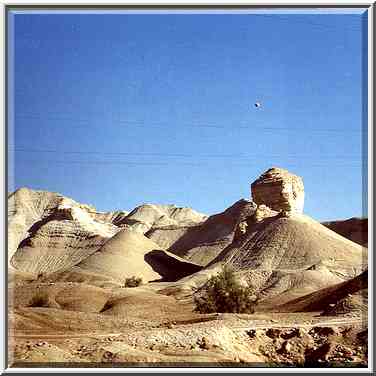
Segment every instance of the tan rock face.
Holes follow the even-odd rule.
[[[302,178],[296,175],[289,173],[287,170],[273,167],[264,173],[255,181],[251,185],[252,200],[259,205],[263,204],[276,211],[284,211],[302,213],[304,205],[304,187]]]
[[[259,204],[254,215],[254,220],[255,222],[259,222],[266,218],[279,214],[277,212],[272,210],[267,206],[264,204]]]

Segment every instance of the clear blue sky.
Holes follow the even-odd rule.
[[[173,204],[190,207],[209,214],[220,212],[239,199],[250,197],[250,183],[271,166],[283,167],[303,177],[306,191],[305,212],[318,220],[336,219],[362,215],[362,156],[367,151],[361,148],[366,107],[364,61],[367,57],[364,13],[358,11],[345,14],[157,14],[61,14],[13,13],[10,18],[9,73],[9,191],[22,187],[59,192],[80,202],[93,204],[100,211],[120,209],[129,210],[143,203]],[[261,108],[254,108],[255,101],[263,103]]]

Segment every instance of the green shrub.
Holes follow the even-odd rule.
[[[136,287],[141,285],[142,283],[142,278],[138,278],[134,276],[125,279],[124,283],[124,287]]]
[[[257,301],[252,290],[239,284],[236,279],[233,271],[226,266],[219,274],[210,278],[205,287],[205,291],[203,295],[194,298],[196,306],[196,311],[203,313],[212,313],[216,312],[221,313],[254,313],[256,302]]]

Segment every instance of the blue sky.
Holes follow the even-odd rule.
[[[366,54],[365,14],[355,13],[233,14],[64,14],[12,13],[9,24],[9,191],[22,187],[59,192],[80,202],[93,204],[100,211],[122,209],[129,210],[143,203],[173,204],[190,207],[209,214],[220,212],[239,199],[250,197],[250,183],[271,166],[283,167],[303,177],[306,191],[305,213],[319,220],[362,216],[362,157],[366,152],[363,147],[366,107],[364,65]],[[253,107],[256,100],[262,103],[261,109]]]

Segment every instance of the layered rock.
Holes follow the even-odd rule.
[[[9,265],[20,271],[35,273],[46,272],[51,273],[74,265],[96,251],[110,238],[117,233],[120,229],[111,223],[104,223],[96,221],[90,213],[95,209],[91,206],[80,204],[59,194],[22,188],[9,196],[8,201],[9,206],[8,213],[8,249]]]
[[[300,214],[295,214],[290,217],[278,215],[259,222],[250,227],[244,237],[238,242],[234,242],[225,249],[206,268],[225,264],[237,271],[248,276],[250,284],[259,294],[260,300],[269,304],[281,304],[297,297],[355,277],[367,268],[367,249],[339,235],[307,216]]]
[[[165,205],[145,204],[135,208],[129,215],[117,224],[126,225],[139,232],[144,234],[153,228],[158,228],[170,226],[187,226],[202,223],[207,217],[207,216],[187,207],[177,207],[174,205]]]
[[[67,219],[73,219],[69,211],[74,207],[86,212],[93,209],[92,206],[80,204],[71,199],[65,197],[57,193],[45,191],[38,191],[26,188],[21,188],[8,196],[8,260],[10,260],[22,241],[30,235],[29,230],[36,223],[42,223],[45,219],[54,215],[54,219],[62,218]]]
[[[253,202],[243,199],[238,201],[221,213],[210,216],[204,222],[187,226],[170,226],[159,227],[155,226],[150,230],[145,235],[169,251],[190,261],[198,264],[204,266],[210,262],[238,236],[237,231],[240,225],[251,220],[256,210],[256,206]]]
[[[34,273],[45,272],[51,273],[59,270],[63,270],[76,264],[90,255],[98,249],[119,230],[117,227],[109,224],[101,224],[96,222],[89,217],[87,219],[83,216],[79,219],[67,219],[57,218],[53,215],[33,225],[29,231],[29,236],[22,240],[17,250],[14,254],[11,260],[11,265],[18,270]]]
[[[263,204],[276,211],[283,211],[301,213],[303,212],[304,202],[304,187],[302,178],[296,175],[289,173],[287,170],[273,167],[264,173],[255,181],[251,185],[252,198],[255,203],[259,205]]]
[[[100,222],[111,223],[117,226],[122,227],[123,222],[124,224],[124,220],[129,214],[129,212],[125,211],[112,211],[110,212],[102,212],[104,213],[96,212],[90,212],[90,213],[95,220]]]

